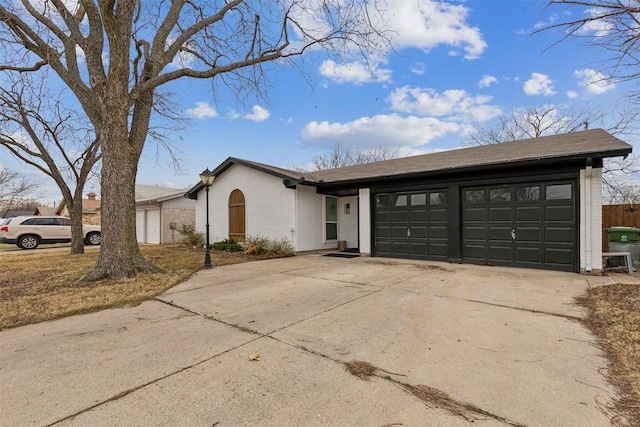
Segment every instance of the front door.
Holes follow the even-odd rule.
[[[245,198],[243,194],[240,190],[236,189],[230,193],[228,206],[229,214],[229,239],[237,241],[244,241],[246,237],[245,206]]]

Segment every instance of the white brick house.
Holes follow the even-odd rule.
[[[212,242],[229,238],[241,239],[247,235],[289,239],[297,252],[339,248],[343,245],[364,255],[498,265],[580,272],[595,272],[602,268],[601,255],[602,165],[605,158],[629,155],[633,147],[601,130],[586,131],[449,151],[322,171],[303,173],[230,157],[213,170],[215,179],[209,190],[210,237]],[[205,186],[199,182],[186,193],[187,197],[196,200],[196,228],[205,231]]]

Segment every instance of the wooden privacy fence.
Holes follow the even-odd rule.
[[[604,252],[608,251],[608,244],[609,242],[608,235],[605,229],[614,226],[623,226],[640,228],[640,204],[627,204],[623,205],[602,205],[602,223],[603,227],[602,231],[603,235],[602,240],[602,249]]]

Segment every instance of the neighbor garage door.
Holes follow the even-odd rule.
[[[575,181],[509,185],[468,187],[462,189],[463,223],[462,252],[463,262],[570,271],[576,271],[576,263],[578,258]]]
[[[136,227],[137,241],[143,243],[160,244],[160,209],[138,209],[136,212]]]
[[[374,255],[383,256],[435,260],[446,260],[448,256],[448,233],[447,196],[446,190],[428,190],[430,191],[381,193],[375,195],[374,214]]]

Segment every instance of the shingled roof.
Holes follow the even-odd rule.
[[[440,172],[493,166],[506,163],[513,164],[557,162],[574,158],[592,157],[597,158],[625,156],[631,152],[632,146],[618,139],[601,129],[585,131],[474,147],[458,149],[422,155],[388,160],[367,164],[314,172],[305,176],[305,181],[322,182],[339,182],[352,180],[430,172]]]
[[[284,185],[292,187],[298,183],[316,185],[353,182],[390,177],[399,177],[420,174],[432,174],[495,167],[506,164],[513,166],[520,165],[554,163],[572,160],[591,158],[626,157],[632,150],[632,146],[611,135],[602,129],[593,129],[584,131],[467,148],[458,149],[422,155],[400,158],[360,165],[310,172],[299,172],[241,159],[229,158],[212,172],[217,176],[234,164],[240,164],[283,179]],[[199,182],[187,194],[199,191],[203,186]]]

